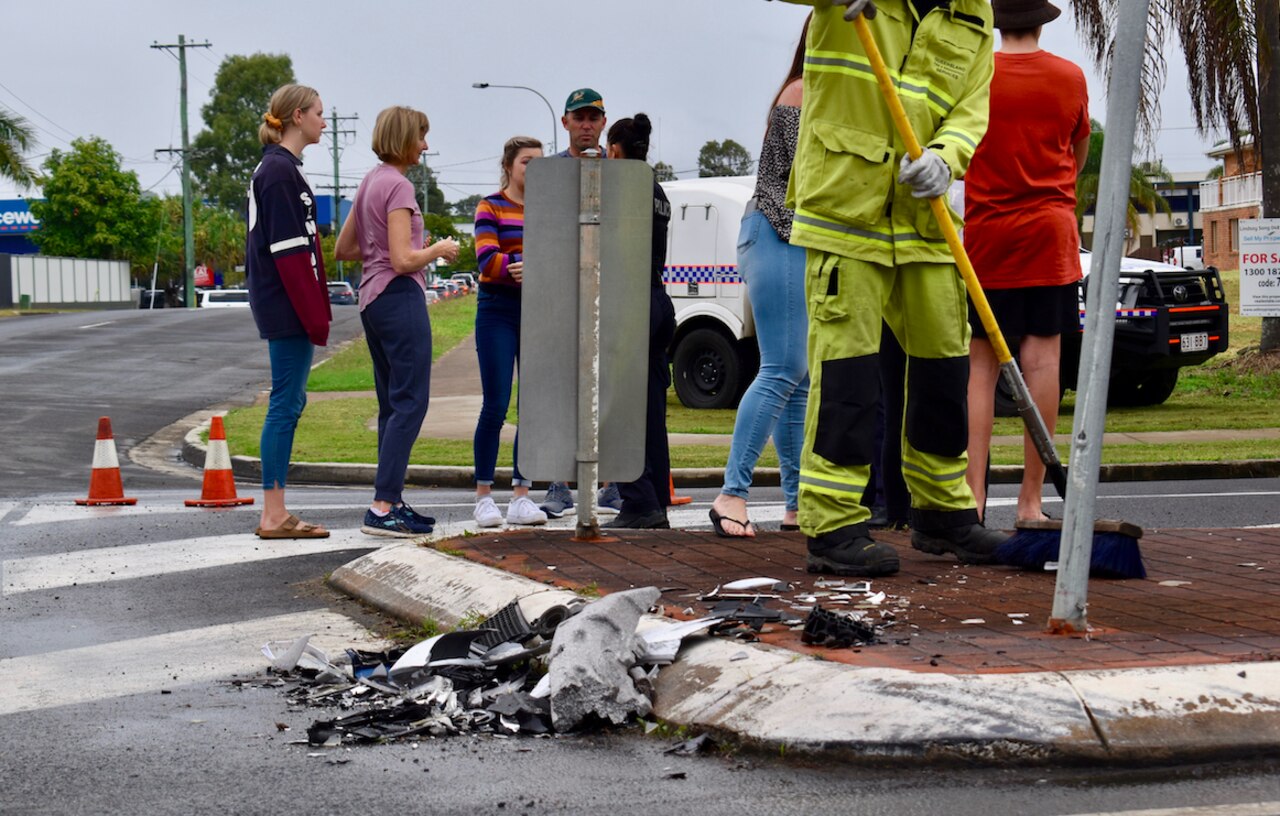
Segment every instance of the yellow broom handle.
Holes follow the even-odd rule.
[[[935,218],[952,253],[997,359],[1002,365],[1010,362],[1012,357],[942,197],[938,196],[929,200]],[[912,129],[895,87],[868,25],[862,14],[853,20],[855,29],[873,69],[896,128],[912,160],[918,160],[924,152]]]

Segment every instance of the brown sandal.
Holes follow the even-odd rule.
[[[266,529],[259,527],[255,530],[255,535],[262,539],[311,539],[326,538],[330,537],[330,532],[321,526],[301,521],[297,516],[292,514],[276,528]]]

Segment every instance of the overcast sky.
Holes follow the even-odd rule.
[[[223,57],[261,52],[290,54],[298,81],[318,88],[327,112],[360,116],[342,147],[342,183],[354,185],[376,161],[368,146],[376,112],[391,104],[411,105],[429,113],[431,160],[449,200],[497,189],[497,158],[505,139],[520,132],[551,141],[553,114],[536,95],[523,90],[472,89],[473,82],[530,86],[550,100],[561,149],[566,143],[558,119],[569,91],[587,85],[601,91],[611,121],[643,110],[656,122],[651,161],[663,160],[679,171],[695,171],[698,151],[707,140],[732,138],[757,155],[768,104],[789,64],[806,8],[761,0],[647,0],[571,3],[560,0],[469,0],[462,2],[383,0],[362,4],[321,0],[285,4],[274,0],[220,0],[196,4],[179,0],[17,0],[4,8],[5,43],[0,50],[0,103],[33,124],[41,146],[29,157],[38,165],[50,148],[66,148],[74,137],[96,135],[110,142],[149,190],[178,193],[181,186],[171,158],[154,158],[154,149],[180,145],[178,62],[168,53],[150,48],[153,43],[176,43],[179,34],[212,47],[188,50],[189,104],[192,138],[203,126],[200,113]],[[1162,99],[1163,125],[1156,152],[1173,171],[1205,171],[1214,163],[1203,155],[1210,143],[1194,132],[1181,53],[1170,45],[1170,78]],[[1105,120],[1104,84],[1085,60],[1068,9],[1047,28],[1041,45],[1086,67],[1094,118]],[[304,155],[314,185],[332,182],[328,135]],[[11,183],[0,181],[0,199],[18,195]]]

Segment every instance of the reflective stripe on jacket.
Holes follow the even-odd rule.
[[[800,132],[786,203],[796,209],[791,243],[885,265],[948,261],[951,256],[926,200],[912,198],[910,187],[896,183],[900,160],[905,150],[853,25],[843,19],[844,6],[832,6],[829,0],[789,0],[815,6],[805,51],[804,94]],[[961,178],[988,125],[989,84],[993,74],[992,10],[988,0],[951,0],[950,7],[935,8],[920,21],[913,40],[912,26],[916,13],[910,0],[876,0],[878,15],[869,23],[918,140],[946,160],[955,178]],[[952,212],[957,227],[963,221]]]

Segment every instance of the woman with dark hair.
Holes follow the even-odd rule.
[[[264,151],[249,186],[246,273],[251,309],[261,337],[267,340],[273,383],[260,441],[264,498],[257,534],[262,539],[324,538],[330,535],[322,526],[301,521],[286,509],[285,486],[296,425],[306,403],[306,387],[315,347],[326,345],[331,319],[326,280],[316,224],[314,196],[302,169],[301,153],[306,146],[319,142],[325,123],[321,99],[313,88],[290,83],[274,91],[258,133]]]
[[[759,159],[755,194],[746,207],[738,241],[738,270],[748,289],[760,352],[760,369],[740,401],[722,488],[709,513],[716,533],[723,537],[752,537],[756,533],[746,510],[753,471],[766,441],[772,436],[778,454],[785,505],[782,529],[797,529],[799,465],[809,384],[806,354],[808,327],[805,296],[805,249],[788,244],[794,213],[784,205],[799,129],[804,52],[809,22],[806,18],[788,75],[775,95]]]
[[[664,288],[662,279],[671,209],[669,201],[659,183],[654,180],[650,299],[649,304],[650,324],[646,410],[645,465],[641,478],[633,482],[617,484],[623,507],[615,519],[602,526],[608,528],[669,528],[665,509],[670,503],[670,462],[666,423],[666,391],[670,384],[667,350],[674,337],[675,327],[674,307]],[[607,154],[610,159],[646,160],[652,128],[650,120],[644,113],[637,113],[634,117],[621,119],[610,128],[607,137]]]
[[[481,200],[475,213],[475,251],[480,280],[476,316],[476,347],[482,384],[483,402],[473,441],[476,487],[475,521],[479,527],[494,527],[503,524],[503,515],[491,495],[501,432],[509,406],[513,383],[513,372],[519,365],[522,280],[525,173],[529,162],[544,155],[541,141],[527,136],[516,136],[505,142],[501,164],[501,190]],[[544,525],[548,516],[528,497],[530,482],[522,476],[517,465],[519,436],[517,431],[513,461],[513,496],[506,513],[506,523],[516,525]]]
[[[352,208],[336,243],[335,256],[342,260],[362,260],[363,268],[359,291],[360,315],[372,361],[378,404],[378,455],[374,497],[360,527],[365,534],[387,537],[414,537],[431,533],[436,519],[418,514],[402,498],[410,453],[428,409],[432,355],[430,321],[427,313],[425,268],[436,259],[455,260],[459,246],[451,237],[425,247],[423,221],[413,185],[405,175],[427,149],[428,118],[423,112],[397,105],[380,112],[373,128],[372,149],[382,162],[365,176],[357,191]]]

